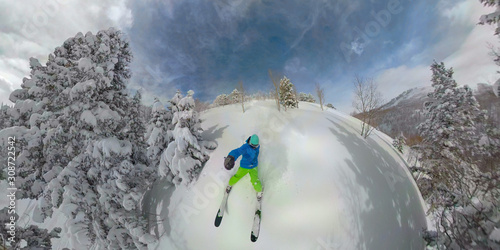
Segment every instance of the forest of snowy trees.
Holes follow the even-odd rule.
[[[499,217],[500,195],[500,170],[498,160],[500,153],[500,134],[497,126],[489,126],[485,121],[485,112],[481,111],[472,91],[467,85],[459,87],[453,78],[453,69],[447,69],[443,63],[435,63],[431,66],[432,74],[432,84],[434,91],[429,94],[430,101],[425,103],[424,112],[426,120],[417,127],[423,141],[412,148],[417,155],[418,163],[411,168],[415,174],[417,183],[424,198],[429,205],[429,211],[437,221],[436,230],[426,234],[430,245],[439,248],[445,247],[454,249],[491,248],[499,248],[500,246],[493,238],[500,225]]]
[[[209,151],[216,148],[216,142],[202,141],[199,115],[194,104],[199,103],[198,110],[246,101],[271,98],[272,94],[258,93],[246,95],[236,88],[228,95],[219,95],[211,106],[194,99],[194,91],[188,91],[185,97],[179,90],[174,94],[167,107],[157,99],[151,107],[146,107],[141,103],[142,97],[138,90],[132,97],[127,88],[131,75],[130,64],[133,58],[128,41],[120,31],[111,28],[97,33],[78,34],[68,39],[48,56],[47,64],[43,65],[35,58],[30,58],[30,75],[24,78],[20,89],[14,90],[9,97],[14,106],[2,105],[0,112],[1,139],[0,147],[6,149],[9,145],[8,137],[15,137],[17,174],[15,184],[18,189],[16,195],[18,199],[31,199],[37,201],[33,220],[40,223],[51,217],[56,209],[60,209],[69,219],[70,230],[78,235],[78,242],[82,247],[97,246],[108,248],[145,248],[156,240],[147,230],[147,223],[141,215],[140,202],[145,193],[157,179],[164,179],[176,185],[187,185],[196,180],[209,156]],[[311,94],[297,93],[294,86],[285,76],[280,83],[280,103],[287,108],[297,108],[300,101],[316,102]],[[51,232],[33,227],[39,234],[23,234],[29,246],[38,242],[43,246],[50,247],[50,238],[57,237],[60,230],[56,229]],[[0,176],[4,180],[7,176],[7,172],[4,168]]]
[[[441,63],[434,62],[430,68],[432,73],[431,90],[424,88],[408,90],[382,107],[373,121],[373,126],[379,125],[378,129],[394,137],[393,147],[406,156],[415,180],[428,206],[429,221],[433,222],[432,229],[424,232],[429,249],[499,249],[500,233],[500,202],[500,132],[498,124],[498,113],[495,108],[499,101],[497,97],[490,98],[491,85],[478,85],[478,90],[475,94],[467,85],[459,86],[453,78],[454,71]],[[406,136],[411,135],[411,142]],[[477,98],[481,100],[481,105]]]
[[[410,116],[413,121],[406,121],[408,125],[418,124],[417,131],[419,140],[413,141],[408,157],[414,177],[425,200],[429,207],[428,214],[436,224],[430,227],[436,229],[423,232],[429,248],[436,249],[500,249],[500,132],[495,104],[482,100],[484,106],[480,106],[471,88],[458,85],[453,78],[454,69],[445,67],[443,63],[434,62],[431,66],[433,91],[426,96],[423,110],[415,109],[410,102],[405,107],[416,112]],[[480,17],[480,24],[500,24],[500,3],[496,1],[479,0],[485,5],[497,7],[496,12]],[[402,132],[394,141],[393,146],[402,153],[405,142]],[[484,90],[479,89],[478,97],[485,98]],[[494,61],[499,64],[498,53],[494,53]],[[404,110],[396,110],[402,114],[409,114]],[[391,124],[385,119],[385,124]],[[497,28],[496,35],[500,35]],[[485,88],[481,84],[478,88]]]
[[[298,108],[298,102],[301,101],[306,102],[315,103],[316,101],[313,95],[309,93],[308,94],[302,92],[298,93],[295,87],[291,81],[285,75],[279,82],[278,92],[279,104],[285,108]],[[230,94],[221,94],[217,96],[211,105],[207,106],[207,108],[223,106],[237,103],[241,102],[241,98],[242,94],[238,89],[234,89]],[[262,100],[271,99],[275,98],[275,93],[272,91],[267,94],[259,91],[259,92],[252,94],[248,95],[244,95],[243,99],[244,101],[255,100]],[[333,108],[333,105],[330,104],[330,107]]]
[[[68,39],[49,56],[45,66],[36,59],[30,58],[31,75],[23,79],[22,86],[10,95],[10,100],[16,104],[12,107],[3,106],[1,110],[1,147],[5,149],[9,145],[5,138],[16,137],[17,198],[35,199],[38,203],[33,221],[42,222],[52,216],[54,209],[60,208],[69,219],[70,230],[78,235],[78,240],[82,247],[99,246],[112,249],[146,248],[147,244],[155,242],[156,238],[149,234],[146,221],[141,215],[139,203],[145,192],[158,178],[165,178],[177,185],[186,185],[195,179],[208,159],[208,149],[215,149],[215,142],[202,142],[200,122],[194,109],[193,90],[183,97],[179,91],[174,95],[167,110],[158,100],[149,114],[144,114],[148,109],[142,105],[140,91],[130,97],[126,88],[131,75],[129,65],[132,59],[129,44],[120,31],[109,29],[96,33],[79,34]],[[41,246],[50,246],[50,237],[57,237],[57,230],[49,233],[43,230],[36,234],[25,234],[29,246],[31,242],[45,242]],[[150,116],[149,124],[144,120]]]
[[[131,96],[127,87],[131,77],[130,64],[133,58],[129,43],[121,32],[113,28],[96,33],[79,34],[68,39],[51,53],[44,65],[34,58],[29,59],[30,74],[23,79],[21,88],[13,91],[10,96],[13,106],[4,105],[0,106],[0,148],[6,152],[12,142],[7,139],[15,137],[16,198],[37,200],[33,220],[42,223],[51,217],[57,208],[67,216],[71,232],[78,236],[78,245],[85,248],[96,246],[108,249],[144,249],[158,239],[148,231],[148,223],[142,215],[140,203],[146,191],[150,189],[154,182],[161,179],[176,185],[188,185],[196,180],[209,158],[209,152],[218,146],[215,142],[203,140],[199,113],[205,109],[254,100],[277,99],[278,106],[285,110],[299,107],[299,101],[315,103],[315,96],[299,92],[290,79],[284,76],[272,91],[249,94],[237,88],[228,94],[221,94],[209,105],[194,98],[194,91],[172,93],[172,98],[165,104],[156,99],[151,107],[144,107],[140,91]],[[496,113],[490,110],[484,111],[468,86],[459,86],[453,78],[453,69],[436,62],[431,65],[433,90],[428,95],[424,106],[416,111],[410,106],[398,113],[410,112],[411,130],[419,136],[410,147],[403,147],[410,140],[399,130],[392,144],[401,153],[409,155],[410,169],[436,223],[435,230],[425,230],[424,236],[429,248],[474,249],[500,249],[500,130]],[[51,248],[51,238],[60,237],[61,228],[55,228],[51,231],[32,225],[24,228],[16,228],[17,245],[7,245],[14,248],[33,247]],[[497,11],[481,17],[480,23],[499,24],[500,2],[480,0],[485,5],[497,7]],[[1,224],[9,224],[5,209],[1,208]],[[0,180],[7,179],[7,168],[0,171]],[[497,52],[493,60],[500,64],[500,57]],[[1,228],[0,234],[7,235],[6,228]]]

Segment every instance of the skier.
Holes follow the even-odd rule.
[[[221,223],[224,213],[229,193],[234,185],[249,172],[251,181],[251,182],[257,194],[257,206],[255,212],[253,225],[251,235],[251,241],[253,242],[257,241],[259,235],[261,218],[262,185],[258,177],[258,173],[257,169],[258,165],[258,159],[260,146],[259,145],[259,138],[255,133],[252,136],[248,138],[245,144],[238,148],[231,151],[225,159],[224,165],[227,170],[231,170],[234,166],[235,160],[242,156],[239,167],[235,175],[231,177],[219,209],[216,216],[215,225],[217,228]]]
[[[243,177],[249,172],[251,181],[251,182],[255,190],[258,194],[258,200],[262,195],[262,186],[260,181],[258,178],[258,170],[257,170],[260,145],[259,144],[259,138],[255,133],[252,136],[248,138],[245,144],[238,148],[231,151],[225,159],[224,165],[227,170],[231,170],[234,166],[235,161],[241,154],[242,158],[240,162],[240,166],[237,171],[235,175],[230,178],[228,187],[227,187],[226,191],[228,194],[234,184],[235,184]]]

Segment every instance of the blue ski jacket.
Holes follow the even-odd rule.
[[[233,156],[235,160],[236,161],[241,154],[242,158],[240,162],[240,167],[247,169],[252,169],[258,166],[258,157],[259,153],[260,145],[256,148],[255,149],[247,143],[245,143],[240,147],[231,151],[229,155]]]

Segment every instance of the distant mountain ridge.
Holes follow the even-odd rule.
[[[405,91],[382,106],[382,109],[388,109],[392,107],[403,106],[407,106],[415,104],[420,104],[423,100],[428,99],[427,94],[433,91],[433,87],[427,86],[429,87],[418,87],[410,89]]]
[[[434,90],[432,86],[413,88],[405,91],[382,106],[380,111],[380,115],[377,120],[377,128],[381,131],[394,138],[402,132],[408,140],[406,142],[410,145],[418,142],[420,139],[418,135],[417,127],[425,118],[421,111],[423,111],[424,103],[431,99],[426,95]],[[500,98],[495,95],[492,84],[479,83],[474,91],[474,95],[478,101],[482,110],[486,110],[488,115],[492,121],[500,123]]]

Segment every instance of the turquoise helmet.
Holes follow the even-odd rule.
[[[255,134],[253,134],[250,138],[250,142],[249,140],[250,145],[254,146],[258,146],[259,144],[259,137]]]

